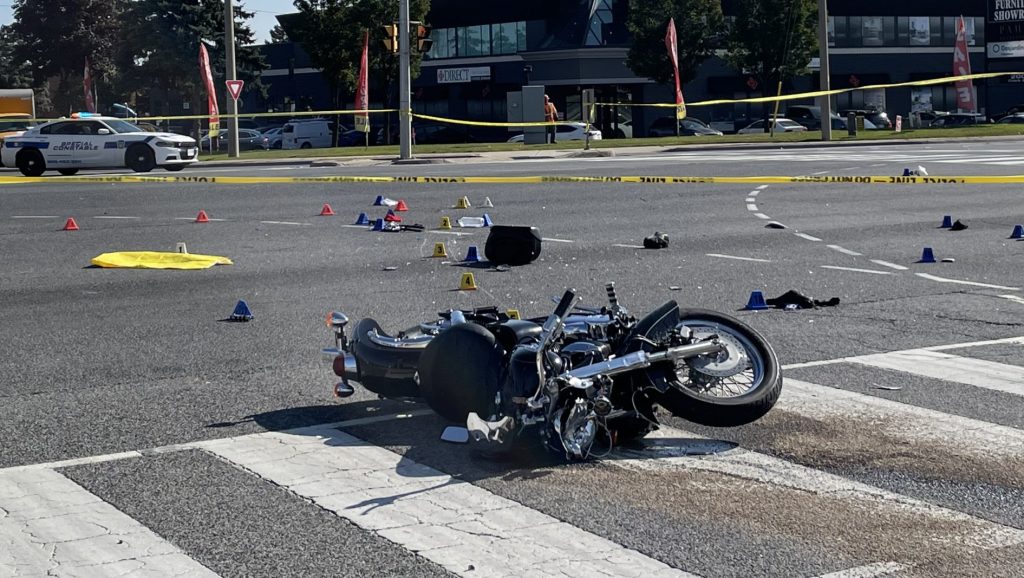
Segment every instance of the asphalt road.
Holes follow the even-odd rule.
[[[222,576],[456,575],[553,575],[530,563],[540,548],[516,533],[564,522],[560,535],[611,541],[553,561],[568,575],[627,575],[611,560],[636,555],[627,566],[710,576],[953,576],[1019,576],[1024,534],[1024,339],[1024,285],[1019,269],[1024,245],[1007,237],[1024,216],[1019,185],[440,185],[290,184],[257,185],[62,183],[2,186],[0,195],[0,479],[0,544],[18,534],[16,477],[55,473],[156,534],[191,562]],[[363,391],[340,404],[329,397],[333,377],[318,352],[332,343],[323,316],[333,308],[397,331],[447,309],[497,304],[539,317],[567,285],[600,306],[605,282],[615,281],[621,303],[641,314],[668,300],[733,314],[766,335],[787,367],[784,400],[764,419],[747,427],[712,431],[668,417],[660,439],[594,463],[569,466],[543,455],[494,464],[436,440],[443,422],[421,411],[406,419],[387,418],[422,406],[379,400]],[[905,167],[924,166],[931,175],[1011,175],[1024,173],[1024,141],[751,151],[672,152],[593,159],[537,158],[497,162],[474,158],[428,165],[194,167],[180,174],[258,176],[333,175],[901,175]],[[503,271],[429,258],[436,241],[456,258],[485,242],[486,229],[379,234],[350,225],[361,211],[378,217],[377,194],[408,202],[404,220],[435,228],[442,217],[490,215],[496,223],[536,225],[547,240],[536,263]],[[340,479],[344,472],[289,479],[283,472],[311,469],[317,451],[295,448],[280,471],[208,440],[259,440],[259,432],[340,422],[350,425],[317,429],[328,463],[400,460],[376,486],[355,482],[317,494],[302,483]],[[89,259],[107,251],[170,250],[183,241],[191,252],[227,256],[235,263],[199,272],[90,269]],[[471,531],[444,521],[446,490],[458,504],[490,500],[554,521]],[[447,488],[424,487],[423,513],[412,527],[378,520],[403,504],[401,487],[448,474],[467,483]],[[840,298],[839,306],[799,311],[743,311],[753,289],[773,298],[791,289],[819,299]],[[256,314],[252,323],[222,322],[242,298]],[[392,493],[374,506],[336,501],[356,489],[379,501],[381,488]],[[636,249],[655,230],[669,235],[665,250]],[[457,518],[484,522],[502,517],[482,506]],[[456,291],[463,272],[474,272],[479,291]],[[945,214],[969,225],[963,232],[938,228]],[[26,532],[39,547],[71,539]],[[70,555],[61,570],[86,572],[87,563]],[[947,262],[917,263],[925,246]],[[451,208],[463,194],[475,205],[467,211]],[[614,545],[623,553],[581,561]],[[75,217],[81,231],[60,231],[67,217]],[[419,480],[402,468],[434,468]],[[447,543],[435,530],[466,533]],[[0,575],[15,564],[0,554]],[[192,223],[202,208],[214,221]],[[327,202],[338,216],[317,216]]]

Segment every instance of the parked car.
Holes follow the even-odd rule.
[[[1024,113],[1015,113],[1004,116],[1000,118],[997,124],[1024,124]]]
[[[773,120],[775,132],[807,132],[807,128],[787,118],[777,118]],[[737,134],[764,134],[765,120],[763,119],[752,123],[737,132]]]
[[[460,126],[437,124],[419,124],[414,127],[416,144],[452,144],[477,142],[477,139],[464,128]]]
[[[930,127],[945,128],[978,125],[983,125],[989,123],[984,115],[972,113],[951,113],[942,116],[931,123]]]
[[[569,124],[561,124],[556,126],[556,141],[561,140],[569,141],[580,140],[584,140],[587,133],[585,123],[574,122]],[[602,140],[602,132],[597,129],[591,128],[589,134],[591,140]],[[507,142],[512,143],[523,142],[524,138],[524,134],[517,134],[510,138]]]
[[[315,118],[316,119],[291,120],[282,127],[282,149],[292,149],[324,148],[333,146],[333,123],[327,119]],[[344,132],[345,128],[341,126],[341,132]]]
[[[949,114],[948,112],[938,111],[919,111],[918,114],[921,120],[921,127],[930,127],[936,120]]]
[[[844,109],[839,111],[839,116],[845,119],[850,112],[855,113],[856,115],[864,117],[878,128],[885,129],[892,129],[892,123],[886,112],[882,111],[861,109]]]
[[[847,121],[846,117],[839,116],[838,114],[832,114],[832,120],[831,125],[833,130],[847,130]],[[880,128],[870,120],[864,117],[864,130],[872,130]]]
[[[257,131],[249,129],[239,129],[239,151],[252,150],[265,150],[269,148],[269,139]],[[201,150],[210,150],[210,139],[207,133],[200,141]],[[228,148],[227,138],[218,138],[218,151],[226,151]],[[221,131],[223,136],[225,131]]]
[[[676,121],[675,117],[669,116],[657,118],[648,129],[648,137],[655,137],[676,136],[676,122],[678,122],[680,136],[723,136],[722,132],[712,128],[707,124],[698,118],[689,117]]]
[[[271,149],[281,149],[283,137],[282,138],[283,127],[279,127],[273,128],[261,133],[268,139],[268,147]]]
[[[997,115],[993,116],[993,120],[998,121],[1005,117],[1017,114],[1021,114],[1024,113],[1024,104],[1019,104],[1008,108],[1008,109],[1003,112]]]

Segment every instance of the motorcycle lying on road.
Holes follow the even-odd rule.
[[[567,290],[549,317],[527,320],[512,319],[495,307],[443,312],[438,320],[424,323],[389,337],[374,319],[364,319],[355,325],[351,340],[345,335],[348,317],[336,311],[327,318],[335,332],[336,347],[323,350],[341,380],[334,388],[338,398],[354,394],[353,380],[385,398],[421,398],[439,415],[466,427],[447,427],[441,439],[461,442],[472,441],[489,450],[505,451],[518,441],[534,437],[573,460],[587,459],[596,445],[609,447],[641,438],[658,428],[657,407],[694,423],[722,428],[749,424],[766,414],[778,400],[782,385],[779,362],[773,349],[759,333],[733,317],[705,309],[682,309],[672,300],[638,320],[618,303],[613,284],[605,286],[610,304],[599,309],[576,306],[576,291]]]

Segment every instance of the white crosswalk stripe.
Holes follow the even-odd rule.
[[[532,507],[341,431],[347,427],[373,427],[399,419],[426,419],[430,414],[421,410],[277,432],[270,432],[0,470],[0,576],[218,576],[218,568],[197,561],[196,556],[169,541],[61,473],[61,468],[103,465],[198,450],[231,464],[260,483],[267,483],[460,576],[700,576],[702,569],[675,565],[619,543],[598,531],[584,530],[547,511]],[[970,555],[1024,546],[1024,524],[999,521],[954,502],[939,503],[805,464],[785,451],[787,444],[844,444],[799,424],[829,424],[841,431],[862,431],[887,448],[857,447],[858,453],[896,459],[907,469],[941,460],[1006,466],[1009,479],[1024,461],[1024,430],[978,419],[917,406],[787,376],[781,399],[763,423],[749,428],[775,431],[759,450],[668,426],[655,433],[642,449],[619,449],[592,468],[572,470],[572,475],[657,476],[669,484],[665,491],[676,496],[695,495],[690,502],[678,497],[684,515],[714,518],[726,512],[743,512],[755,526],[768,510],[782,532],[813,521],[816,508],[825,508],[842,523],[862,531],[863,545],[834,541],[837,559],[856,561],[805,574],[828,578],[865,578],[910,573],[942,553]],[[895,372],[988,392],[1024,397],[1024,367],[969,357],[970,351],[1021,346],[1023,337],[873,354],[791,366],[791,371],[819,369],[842,362],[871,372]],[[701,493],[729,495],[733,504],[702,502]],[[778,512],[762,503],[765,495],[779,496]],[[809,538],[795,534],[795,543]]]

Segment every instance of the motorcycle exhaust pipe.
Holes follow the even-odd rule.
[[[572,377],[580,379],[586,379],[601,375],[611,376],[641,368],[645,368],[660,362],[670,361],[719,352],[726,348],[717,339],[698,343],[674,347],[662,352],[648,353],[641,350],[613,359],[573,369],[563,374],[562,377]]]

